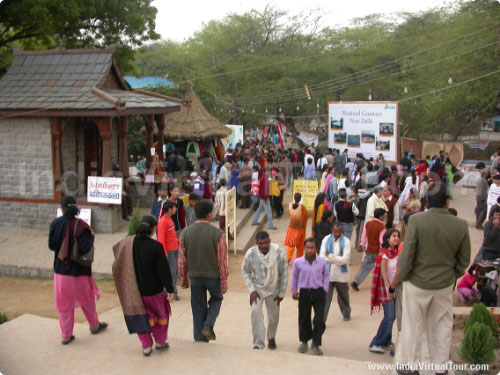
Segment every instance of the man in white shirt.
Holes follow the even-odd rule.
[[[325,312],[325,322],[326,322],[331,302],[333,298],[335,288],[337,291],[337,298],[340,310],[343,316],[344,321],[350,320],[351,310],[349,300],[349,290],[348,286],[349,278],[350,246],[350,240],[343,235],[343,225],[339,222],[332,223],[332,233],[323,239],[320,250],[320,257],[324,258],[328,264],[330,273],[329,280],[329,290],[326,297]]]
[[[277,348],[275,338],[279,322],[280,304],[285,295],[288,281],[288,263],[284,251],[276,244],[271,243],[269,234],[263,231],[256,234],[256,245],[248,250],[245,256],[242,266],[242,274],[250,293],[251,317],[254,349],[263,349],[265,345],[266,328],[264,322],[263,305],[266,304],[268,325],[267,330],[268,348],[272,350]]]
[[[322,154],[320,154],[320,157],[317,162],[317,166],[316,166],[318,170],[322,171],[324,166],[327,165],[328,165],[328,161],[324,155]]]
[[[308,161],[310,159],[312,159],[312,164],[314,167],[315,163],[315,159],[313,155],[307,150],[306,149],[306,153],[304,157],[304,168],[309,164]]]
[[[369,222],[370,220],[374,219],[374,212],[376,208],[382,208],[386,211],[388,211],[387,206],[384,201],[382,197],[383,192],[383,188],[380,186],[376,186],[372,195],[368,200],[367,203],[365,219],[365,223]]]
[[[493,182],[490,187],[488,194],[487,201],[487,214],[486,218],[489,219],[491,208],[497,204],[497,201],[500,196],[500,174],[496,174],[498,175],[493,176],[492,180]]]

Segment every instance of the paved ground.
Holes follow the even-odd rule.
[[[174,371],[187,374],[201,373],[214,374],[252,373],[274,374],[278,371],[301,374],[313,371],[317,373],[375,374],[394,374],[390,371],[368,371],[368,363],[391,363],[392,359],[388,354],[378,355],[368,352],[367,348],[382,318],[382,314],[369,315],[369,281],[365,279],[360,292],[351,292],[352,319],[348,322],[343,322],[335,300],[332,305],[323,344],[326,357],[321,358],[295,353],[298,345],[297,330],[297,303],[291,299],[289,291],[282,305],[280,323],[277,336],[278,348],[277,352],[252,350],[248,298],[248,293],[242,281],[240,270],[243,254],[234,255],[230,253],[230,270],[229,291],[225,297],[220,316],[216,325],[217,341],[208,345],[192,343],[192,325],[188,290],[180,290],[181,301],[174,303],[172,320],[169,335],[171,347],[167,353],[155,353],[149,358],[143,358],[138,339],[127,333],[120,307],[114,307],[100,315],[101,319],[110,323],[110,328],[99,336],[90,336],[85,323],[77,323],[75,329],[76,341],[67,347],[60,346],[58,320],[29,315],[24,315],[0,326],[0,372],[4,374],[130,374]],[[4,268],[23,267],[34,275],[37,268],[50,271],[53,259],[46,246],[47,234],[42,232],[9,230],[0,234],[0,263]],[[124,232],[111,235],[99,234],[96,239],[96,259],[94,271],[103,274],[109,273],[112,261],[112,245],[123,237]],[[457,209],[460,216],[472,223],[475,200],[474,191],[456,189],[451,206]],[[274,221],[280,230],[270,232],[273,242],[283,243],[289,218]],[[470,228],[474,255],[481,242],[481,233]],[[352,258],[351,280],[359,266],[362,254],[354,252]],[[46,283],[47,295],[51,294],[51,283]],[[29,298],[23,294],[18,298]]]

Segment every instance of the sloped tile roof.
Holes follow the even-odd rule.
[[[27,52],[17,51],[10,68],[0,81],[0,110],[37,110],[41,109],[54,110],[98,110],[116,109],[116,106],[93,92],[92,88],[99,88],[116,99],[120,99],[126,103],[123,109],[166,108],[181,105],[175,102],[134,92],[129,89],[121,90],[107,90],[101,88],[113,68],[113,54],[110,49],[95,50],[72,50],[33,52]],[[115,74],[119,74],[116,69]]]

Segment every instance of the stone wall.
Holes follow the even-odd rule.
[[[8,118],[0,120],[0,196],[12,198],[47,199],[53,199],[52,147],[51,143],[50,120],[46,118]]]
[[[43,204],[0,201],[0,225],[8,227],[29,228],[33,229],[48,230],[51,222],[56,218],[56,214],[59,204]],[[124,222],[121,218],[121,208],[118,204],[110,207],[98,206],[87,206],[83,205],[79,208],[89,208],[92,210],[91,217],[91,227],[97,233],[112,233],[117,231]]]
[[[129,181],[130,194],[134,208],[136,207],[147,208],[151,209],[153,201],[155,200],[154,185],[152,184],[145,184],[141,182],[137,181]]]

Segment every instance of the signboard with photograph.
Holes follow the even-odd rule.
[[[109,204],[121,204],[122,198],[123,178],[102,177],[94,176],[88,176],[87,197],[87,201],[91,202]]]
[[[386,161],[396,162],[398,153],[398,102],[329,102],[329,116],[328,141],[329,147],[343,150],[347,148],[350,157],[355,157],[357,153],[361,153],[367,158],[372,157],[376,158],[378,154],[382,154]]]

